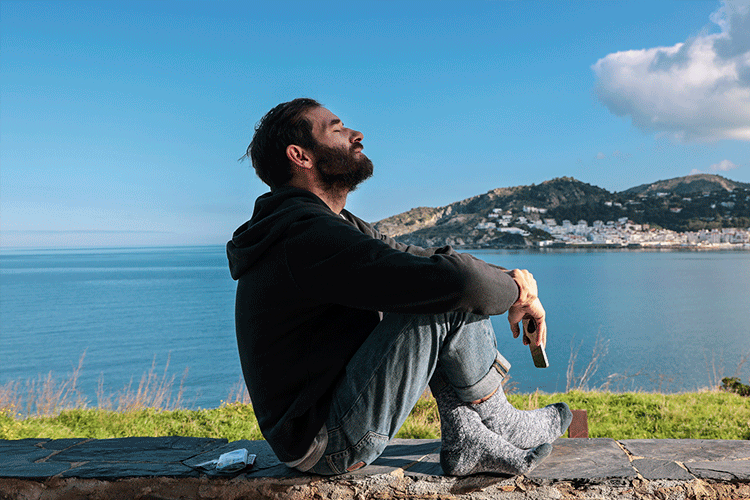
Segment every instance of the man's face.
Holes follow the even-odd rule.
[[[312,134],[317,143],[312,153],[315,160],[315,167],[318,171],[321,181],[330,188],[340,190],[353,191],[362,182],[373,175],[373,165],[369,158],[361,152],[363,148],[361,141],[363,137],[362,133],[345,127],[340,119],[324,108],[314,108],[307,112],[306,116],[313,124]]]

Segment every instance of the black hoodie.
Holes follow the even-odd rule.
[[[486,315],[503,314],[518,298],[518,286],[502,269],[465,254],[456,253],[449,247],[427,249],[399,244],[345,210],[337,215],[317,196],[305,190],[285,186],[258,198],[252,218],[237,229],[227,247],[231,276],[238,281],[235,312],[236,331],[240,358],[246,383],[262,433],[280,460],[289,463],[304,455],[327,418],[333,387],[345,371],[348,362],[380,320],[380,312],[421,313],[440,313],[457,310]]]

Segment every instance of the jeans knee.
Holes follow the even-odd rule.
[[[474,323],[486,323],[486,326],[491,329],[491,324],[490,317],[485,315],[480,315],[469,312],[461,311],[453,311],[446,314],[446,323],[451,331],[456,331],[461,328],[471,325],[475,327]]]

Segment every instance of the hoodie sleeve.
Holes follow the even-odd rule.
[[[285,249],[288,269],[295,283],[302,292],[321,301],[362,309],[389,312],[427,313],[431,314],[459,310],[485,315],[503,314],[518,299],[518,289],[515,281],[502,270],[470,255],[455,252],[449,247],[427,250],[416,247],[410,248],[378,234],[368,234],[341,217],[322,214],[296,223],[289,229]]]

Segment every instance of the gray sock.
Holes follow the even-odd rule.
[[[566,403],[556,403],[537,410],[526,411],[518,410],[508,402],[501,386],[487,401],[471,405],[478,413],[482,421],[489,429],[498,434],[512,444],[523,449],[531,449],[544,443],[552,443],[566,431],[572,419],[572,413]]]
[[[435,395],[441,420],[441,437],[442,445],[440,455],[441,466],[447,475],[462,476],[480,473],[496,473],[518,475],[527,473],[537,466],[543,459],[551,453],[552,445],[545,443],[531,450],[523,450],[509,443],[501,436],[491,431],[483,424],[479,415],[469,404],[461,402],[450,387],[446,387]]]

